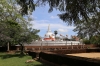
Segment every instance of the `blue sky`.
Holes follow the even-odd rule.
[[[76,27],[70,26],[69,26],[60,19],[59,18],[57,15],[58,14],[60,14],[60,12],[56,10],[52,10],[54,11],[50,13],[48,13],[49,7],[47,6],[44,7],[44,6],[40,7],[36,7],[35,11],[33,12],[31,17],[33,18],[33,21],[30,22],[34,25],[31,26],[36,29],[39,29],[41,31],[37,34],[40,35],[42,37],[44,37],[45,33],[46,34],[48,27],[49,23],[50,24],[50,28],[53,33],[54,33],[55,30],[59,31],[58,32],[58,36],[61,34],[64,36],[68,35],[69,38],[71,35],[77,35],[77,33],[76,33],[72,30]]]

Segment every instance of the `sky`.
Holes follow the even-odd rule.
[[[60,12],[56,10],[54,10],[50,13],[48,12],[49,8],[48,6],[43,6],[39,7],[36,7],[35,12],[34,10],[31,16],[33,20],[31,22],[33,28],[41,30],[40,31],[38,34],[39,36],[44,37],[47,31],[49,23],[50,25],[50,29],[52,32],[53,34],[56,29],[58,32],[58,36],[61,34],[64,36],[68,35],[69,38],[71,35],[77,35],[77,33],[72,30],[76,27],[72,26],[69,26],[58,17],[57,14],[60,14]]]

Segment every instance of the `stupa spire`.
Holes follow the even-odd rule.
[[[47,33],[45,35],[44,40],[49,41],[54,41],[55,40],[55,36],[53,34],[50,29],[50,23],[48,26]]]
[[[50,28],[50,23],[48,26],[48,31],[46,32],[50,32],[51,31]]]

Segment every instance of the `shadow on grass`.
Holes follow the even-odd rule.
[[[26,55],[16,54],[11,54],[3,53],[5,54],[0,54],[1,59],[5,59],[14,57],[18,57],[21,58],[25,56]]]

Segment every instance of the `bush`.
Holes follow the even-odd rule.
[[[92,44],[89,42],[91,41],[87,39],[83,39],[83,43],[86,44]]]

